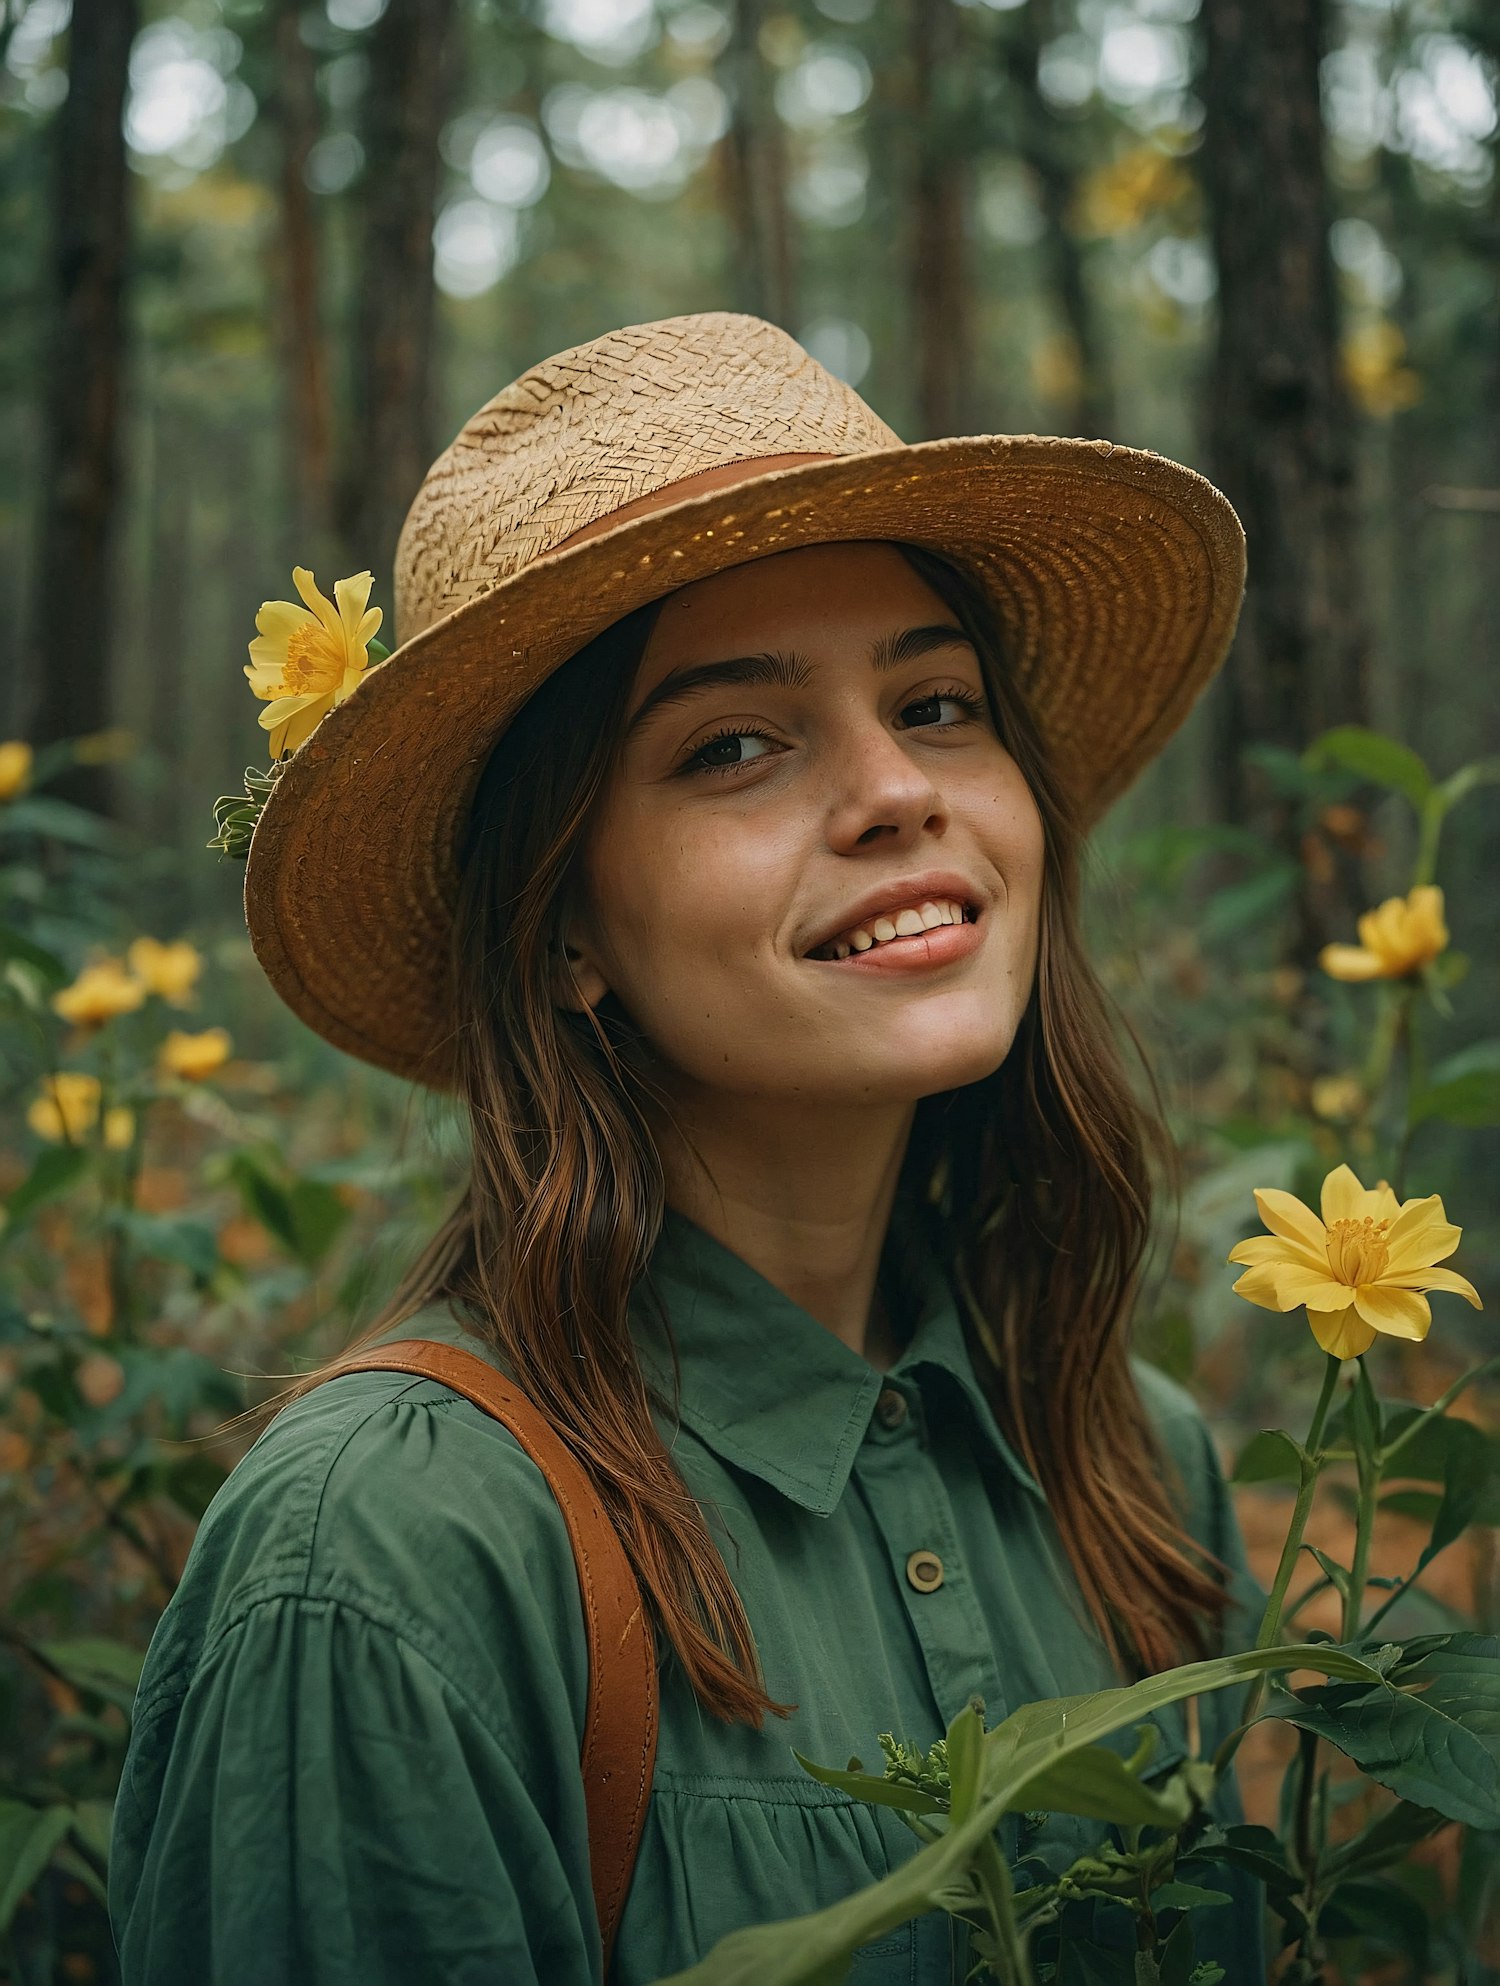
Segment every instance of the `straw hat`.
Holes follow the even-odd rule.
[[[1050,754],[1086,825],[1095,821],[1173,734],[1227,652],[1243,591],[1243,535],[1229,502],[1197,473],[1154,454],[1097,441],[994,435],[906,445],[862,400],[779,329],[749,316],[711,312],[621,329],[538,364],[476,412],[428,472],[405,521],[395,560],[396,647],[285,761],[254,830],[245,879],[246,916],[253,947],[277,991],[310,1027],[352,1055],[439,1089],[453,1084],[448,959],[458,843],[477,778],[499,736],[536,685],[613,621],[673,588],[769,554],[826,541],[903,539],[944,553],[978,577],[996,606],[1008,656]]]

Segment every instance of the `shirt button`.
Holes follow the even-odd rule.
[[[881,1390],[876,1403],[876,1416],[882,1426],[888,1429],[895,1429],[905,1422],[908,1412],[907,1401],[900,1391],[889,1387]]]
[[[941,1586],[945,1577],[942,1561],[938,1555],[928,1550],[919,1550],[910,1554],[906,1562],[906,1574],[910,1585],[919,1592],[932,1592]]]

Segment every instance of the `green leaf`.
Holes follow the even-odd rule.
[[[1347,1406],[1346,1428],[1356,1456],[1368,1463],[1373,1460],[1380,1445],[1382,1430],[1382,1408],[1375,1396],[1364,1359],[1355,1360],[1354,1380]]]
[[[946,1755],[949,1773],[951,1822],[955,1824],[967,1818],[980,1794],[983,1759],[983,1721],[981,1713],[972,1703],[954,1717],[946,1732]]]
[[[1151,1893],[1152,1905],[1158,1909],[1188,1909],[1225,1903],[1232,1900],[1227,1892],[1204,1887],[1186,1881],[1174,1880],[1155,1888]]]
[[[152,1259],[175,1263],[187,1268],[200,1283],[210,1280],[221,1265],[215,1231],[206,1223],[181,1216],[162,1216],[127,1210],[119,1222],[136,1252]]]
[[[0,961],[20,960],[47,983],[59,987],[68,981],[70,975],[66,964],[56,955],[40,946],[9,925],[0,922]]]
[[[1261,1674],[1300,1668],[1380,1687],[1377,1672],[1362,1658],[1340,1647],[1304,1643],[1247,1651],[1166,1671],[1125,1687],[1024,1705],[985,1735],[983,1792],[972,1813],[878,1881],[825,1909],[781,1922],[744,1928],[719,1941],[702,1961],[657,1986],[818,1986],[845,1978],[851,1954],[863,1945],[942,1903],[966,1870],[971,1857],[1007,1813],[1036,1806],[1031,1790],[1070,1753],[1083,1750],[1183,1699],[1242,1684]]]
[[[104,1637],[80,1637],[67,1640],[35,1643],[36,1652],[68,1682],[79,1689],[117,1704],[129,1714],[132,1710],[145,1652]]]
[[[1337,1681],[1295,1694],[1273,1687],[1267,1712],[1327,1739],[1371,1777],[1403,1799],[1476,1827],[1500,1827],[1500,1638],[1464,1632],[1417,1638],[1405,1645],[1385,1684],[1372,1688]]]
[[[235,1153],[229,1164],[230,1176],[238,1187],[246,1209],[290,1253],[307,1267],[315,1269],[351,1213],[334,1187],[313,1179],[279,1176],[261,1156],[247,1149]]]
[[[60,1196],[71,1188],[88,1168],[90,1155],[87,1149],[76,1145],[60,1144],[47,1147],[38,1155],[28,1175],[3,1202],[4,1218],[0,1223],[0,1232],[8,1233],[41,1205]]]
[[[73,1811],[72,1833],[85,1850],[103,1866],[108,1865],[114,1807],[114,1799],[90,1799],[79,1801]]]
[[[1428,1917],[1419,1902],[1392,1883],[1340,1883],[1319,1914],[1319,1934],[1333,1938],[1354,1937],[1367,1938],[1398,1950],[1412,1961],[1418,1977],[1425,1977],[1429,1937]]]
[[[1449,1818],[1433,1809],[1402,1800],[1374,1820],[1354,1838],[1327,1849],[1322,1865],[1326,1872],[1348,1879],[1365,1878],[1404,1861],[1415,1844],[1450,1824]]]
[[[37,1808],[26,1803],[0,1798],[0,1937],[6,1933],[22,1900],[48,1865],[58,1845],[66,1838],[72,1822],[72,1808],[64,1804]]]
[[[1434,1117],[1464,1128],[1483,1128],[1500,1122],[1500,1039],[1476,1043],[1444,1059],[1433,1068],[1426,1088],[1411,1103],[1411,1119],[1414,1124]]]
[[[1142,1783],[1115,1750],[1101,1744],[1069,1755],[1033,1782],[1028,1791],[1028,1803],[1039,1809],[1123,1825],[1152,1825],[1169,1829],[1180,1825],[1192,1810],[1194,1802],[1181,1779],[1174,1776],[1158,1789]]]
[[[1403,794],[1419,811],[1425,806],[1434,784],[1424,762],[1411,748],[1390,737],[1362,726],[1346,725],[1329,730],[1312,741],[1302,757],[1310,769],[1335,764],[1372,783]]]
[[[1349,1586],[1349,1574],[1347,1569],[1318,1548],[1304,1545],[1304,1547],[1316,1561],[1329,1583],[1337,1590],[1341,1597],[1347,1597]]]
[[[1295,864],[1278,862],[1255,875],[1214,892],[1197,916],[1198,935],[1205,944],[1213,945],[1249,927],[1262,925],[1272,919],[1291,902],[1300,884],[1300,871]]]
[[[1262,1430],[1253,1437],[1241,1453],[1233,1473],[1233,1480],[1238,1483],[1254,1483],[1280,1481],[1297,1484],[1308,1461],[1304,1448],[1283,1430]]]

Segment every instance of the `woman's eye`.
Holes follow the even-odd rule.
[[[734,730],[725,732],[706,741],[694,750],[685,763],[685,770],[723,770],[736,768],[768,754],[772,748],[771,741],[762,734],[750,731]]]
[[[954,694],[934,694],[914,701],[903,708],[901,718],[906,728],[922,728],[961,723],[976,714],[976,702],[971,698]]]

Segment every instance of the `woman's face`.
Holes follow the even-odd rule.
[[[989,719],[979,661],[952,613],[890,544],[856,543],[791,550],[686,586],[665,600],[638,670],[620,759],[591,826],[585,861],[586,902],[567,933],[579,992],[592,1006],[612,991],[656,1052],[665,1086],[832,1106],[905,1103],[987,1077],[1006,1057],[1030,992],[1037,952],[1044,833],[1030,790]]]

